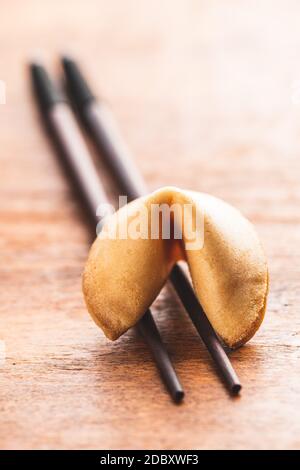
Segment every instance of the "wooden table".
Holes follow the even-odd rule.
[[[294,0],[253,2],[212,0],[177,1],[30,1],[2,0],[1,8],[0,49],[0,79],[6,82],[6,105],[0,105],[0,205],[1,283],[0,338],[6,347],[6,361],[0,367],[0,445],[2,449],[96,448],[219,449],[300,448],[300,442],[300,158],[300,118],[299,3]],[[244,385],[240,399],[228,395],[190,321],[171,291],[160,297],[154,307],[156,318],[186,392],[185,402],[178,407],[172,403],[161,382],[148,350],[142,340],[131,331],[115,343],[108,342],[86,313],[81,290],[81,274],[90,243],[82,215],[41,128],[29,89],[27,62],[32,57],[41,56],[51,71],[59,77],[58,53],[71,50],[81,62],[98,92],[107,99],[134,154],[138,165],[152,189],[168,184],[205,191],[221,197],[238,207],[256,226],[269,258],[271,285],[267,314],[263,325],[252,342],[230,355]]]

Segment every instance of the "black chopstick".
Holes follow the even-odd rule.
[[[79,116],[94,142],[96,147],[117,181],[121,193],[127,195],[130,201],[146,193],[146,186],[141,176],[136,169],[126,146],[118,134],[111,115],[105,105],[97,100],[75,61],[67,57],[63,57],[62,61],[69,95],[74,106],[77,110]],[[170,279],[189,316],[216,364],[230,392],[236,395],[241,389],[241,385],[238,377],[222,345],[199,302],[188,279],[180,266],[176,265],[170,274]]]
[[[99,221],[96,215],[98,205],[107,201],[100,179],[72,113],[69,107],[50,79],[43,65],[33,63],[30,68],[33,90],[41,112],[41,116],[53,138],[63,163],[76,186],[76,192],[80,194],[83,203],[91,222],[95,228]],[[174,401],[179,402],[183,399],[184,393],[175,371],[162,340],[150,310],[148,310],[138,324],[138,329],[148,345],[155,359],[157,366],[166,385]]]

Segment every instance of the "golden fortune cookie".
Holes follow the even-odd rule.
[[[183,259],[187,262],[195,293],[215,331],[228,347],[235,348],[245,343],[254,335],[264,318],[268,289],[268,272],[266,258],[258,237],[251,223],[242,216],[240,212],[220,199],[207,194],[170,187],[166,187],[144,197],[135,200],[107,218],[101,231],[92,245],[85,268],[83,278],[83,291],[88,310],[94,320],[109,339],[115,340],[137,323],[156,298],[164,285],[175,263]],[[171,238],[166,239],[163,230],[163,215],[159,220],[159,228],[153,226],[154,215],[160,207],[169,208],[173,226]],[[176,239],[174,226],[182,233],[181,239]],[[143,231],[138,233],[138,226],[143,225]]]

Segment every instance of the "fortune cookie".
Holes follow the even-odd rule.
[[[85,268],[83,278],[83,291],[89,313],[108,338],[114,340],[135,325],[155,299],[164,285],[175,263],[182,260],[187,262],[195,293],[215,331],[228,347],[235,348],[247,342],[259,328],[265,313],[268,288],[268,270],[265,256],[257,235],[251,223],[242,216],[240,212],[220,199],[207,194],[167,187],[135,200],[107,218],[101,231],[92,245]],[[152,226],[155,214],[157,223],[157,209],[165,208],[165,214],[169,213],[172,225],[171,233],[169,237],[163,232],[164,212],[159,213],[159,228]],[[174,235],[176,229],[179,234]]]

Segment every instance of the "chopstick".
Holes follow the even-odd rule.
[[[33,63],[30,67],[33,90],[41,112],[41,116],[49,131],[59,153],[60,161],[67,168],[68,174],[76,188],[76,192],[80,195],[86,211],[94,228],[99,221],[96,215],[98,205],[107,201],[105,193],[93,162],[70,108],[52,82],[44,67],[39,64]],[[163,379],[174,401],[179,402],[183,399],[184,393],[154,320],[151,311],[148,310],[138,324],[138,330],[148,345]]]
[[[76,62],[68,57],[63,57],[62,61],[67,87],[71,101],[76,109],[82,122],[92,139],[99,153],[106,163],[119,186],[121,194],[126,194],[130,201],[146,193],[146,186],[141,176],[134,165],[128,150],[117,130],[110,112],[105,105],[97,100]],[[180,299],[221,374],[230,392],[236,395],[241,389],[241,383],[220,341],[199,302],[189,281],[181,267],[177,263],[171,272],[170,279]]]

